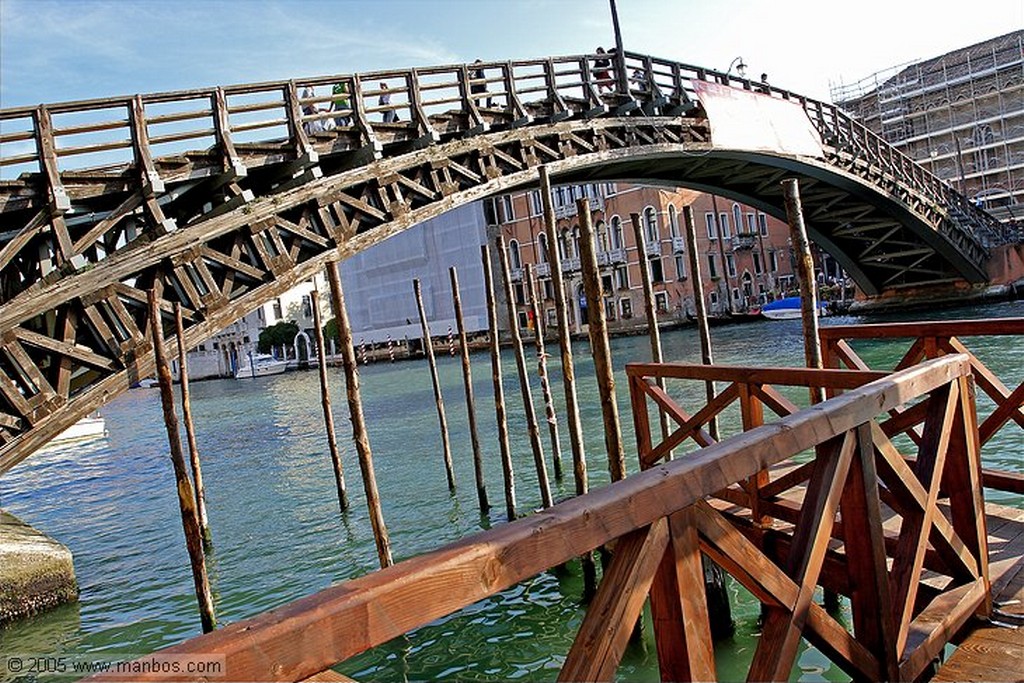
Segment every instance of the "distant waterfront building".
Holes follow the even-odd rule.
[[[1024,221],[1024,30],[1017,31],[916,63],[893,67],[867,77],[854,84],[834,87],[831,99],[886,140],[1001,220]]]
[[[611,183],[560,186],[553,189],[558,239],[557,245],[567,288],[571,329],[580,331],[587,314],[580,269],[579,228],[576,199],[587,196],[596,238],[597,256],[603,283],[605,311],[611,330],[644,326],[644,305],[640,272],[641,258],[646,258],[651,269],[656,307],[663,321],[683,321],[695,316],[694,293],[684,234],[683,206],[692,205],[696,225],[698,260],[703,275],[705,301],[711,314],[744,313],[795,289],[787,224],[742,204],[694,191]],[[546,247],[547,240],[538,190],[506,195],[494,199],[494,242],[499,233],[505,240],[521,327],[533,327],[523,281],[526,263],[534,266],[546,324],[554,327],[556,315]],[[645,233],[646,254],[639,255],[630,216],[638,213]]]

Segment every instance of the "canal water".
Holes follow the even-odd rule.
[[[157,389],[137,389],[120,396],[102,409],[110,435],[92,444],[38,453],[0,478],[0,505],[69,546],[82,590],[80,602],[0,628],[0,656],[62,655],[91,658],[137,657],[200,633]],[[192,384],[193,411],[202,456],[214,545],[209,565],[219,623],[234,622],[374,569],[377,562],[354,451],[348,438],[342,438],[351,509],[340,515],[322,422],[317,373],[297,372],[253,381],[217,380]],[[425,361],[362,366],[362,388],[383,508],[397,561],[505,521],[488,354],[472,355],[478,416],[491,514],[482,518],[478,509],[458,358],[438,358],[453,447],[457,492],[448,493],[429,374]],[[343,664],[338,669],[358,680],[554,680],[582,617],[580,567],[571,565],[565,574],[546,573]],[[712,328],[716,363],[763,366],[802,365],[800,321],[759,321]],[[512,354],[504,353],[504,366],[519,511],[524,514],[540,506]],[[591,488],[608,482],[593,364],[586,343],[575,343]],[[736,635],[716,649],[721,679],[742,679],[756,644],[758,605],[733,583]],[[612,340],[628,468],[637,471],[628,399],[622,365],[650,359],[646,336]],[[1017,338],[967,342],[1009,386],[1024,380],[1024,347]],[[869,321],[1024,316],[1024,301],[871,319]],[[659,680],[649,627],[643,640],[629,646],[619,673],[620,680]],[[984,455],[988,466],[1020,471],[1023,448],[1019,430],[1006,430]],[[693,327],[664,333],[665,359],[699,363],[699,344]],[[810,681],[847,679],[816,651],[806,650],[800,654],[796,679]],[[330,378],[339,436],[350,434],[341,371],[332,368]],[[552,482],[556,499],[569,498],[574,490],[567,432],[561,419],[565,479]],[[898,357],[892,347],[869,343],[863,350],[873,363],[895,362]],[[691,410],[704,391],[702,387],[672,389]],[[564,406],[557,361],[550,364],[558,414]],[[825,318],[824,325],[866,322],[862,317]],[[543,431],[550,474],[550,449]]]

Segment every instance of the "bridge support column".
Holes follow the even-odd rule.
[[[77,599],[78,587],[74,571],[72,554],[64,545],[48,537],[11,514],[0,511],[0,624],[36,613]]]

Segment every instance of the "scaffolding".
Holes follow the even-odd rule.
[[[933,58],[887,69],[852,84],[833,87],[831,93],[833,102],[995,216],[1006,221],[1024,221],[1024,30],[1020,30]]]

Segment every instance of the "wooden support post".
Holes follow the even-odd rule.
[[[336,482],[336,488],[341,512],[345,512],[348,508],[348,501],[342,461],[337,442],[331,400],[328,386],[326,352],[320,311],[319,293],[315,288],[310,292],[315,331],[315,338],[320,360],[318,366],[321,395],[321,402],[330,455]]]
[[[796,253],[796,261],[801,297],[801,308],[806,366],[810,368],[823,368],[819,332],[816,285],[814,275],[814,266],[803,215],[798,183],[798,179],[786,179],[781,181],[793,247]],[[818,403],[825,399],[824,390],[819,387],[811,387],[811,402]]]
[[[562,274],[560,257],[557,247],[557,226],[551,194],[551,185],[547,166],[540,166],[539,173],[547,242],[547,253],[553,287],[557,320],[557,336],[559,340],[563,383],[566,405],[566,418],[573,458],[574,477],[577,495],[584,495],[588,490],[587,468],[575,377],[571,335],[568,318],[568,308],[565,292],[565,285]]]
[[[571,333],[569,325],[565,286],[562,274],[560,257],[557,247],[557,227],[552,198],[550,177],[546,165],[539,168],[540,189],[544,213],[545,231],[547,238],[547,253],[553,288],[557,320],[557,337],[559,341],[564,395],[566,403],[566,420],[569,433],[573,460],[573,470],[576,495],[584,495],[588,490],[588,474],[575,378]],[[596,567],[592,553],[586,553],[581,558],[584,581],[583,601],[589,602],[596,593],[597,585]]]
[[[182,451],[177,416],[174,409],[172,379],[164,344],[161,316],[156,294],[150,289],[147,294],[149,319],[153,341],[154,360],[159,384],[164,421],[168,436],[170,455],[176,481],[179,506],[203,631],[208,632],[215,630],[216,622],[212,597],[207,574],[195,498]]]
[[[527,285],[527,294],[529,298],[534,321],[534,337],[537,353],[538,371],[545,408],[546,421],[548,425],[552,451],[553,467],[556,479],[561,480],[562,474],[561,452],[556,412],[554,407],[547,370],[547,357],[540,318],[541,314],[535,281],[532,266],[528,263],[525,268],[525,281]]]
[[[500,254],[499,258],[507,304],[508,322],[517,368],[525,417],[542,500],[542,507],[547,508],[553,504],[548,478],[530,386],[528,373],[519,326],[508,258],[504,238],[499,236],[498,245]]]
[[[713,365],[712,346],[706,306],[704,299],[703,283],[697,249],[696,231],[692,207],[687,204],[683,209],[688,258],[690,266],[691,276],[703,364],[708,365]],[[710,404],[716,396],[716,389],[713,381],[709,380],[705,383],[707,403]],[[719,437],[717,417],[713,417],[709,425],[709,433],[717,441]]]
[[[182,411],[190,457],[190,464],[194,481],[194,491],[198,523],[205,548],[209,548],[212,542],[212,538],[207,515],[205,500],[205,494],[199,452],[192,417],[187,362],[187,351],[184,341],[184,326],[180,303],[175,301],[174,308],[178,353],[181,394]]]
[[[580,253],[582,275],[586,295],[589,320],[588,327],[604,423],[605,443],[608,454],[609,473],[613,482],[626,477],[623,445],[617,405],[615,398],[615,381],[604,306],[602,287],[598,267],[588,197],[577,199],[577,208],[580,221]]]
[[[449,436],[444,406],[429,327],[426,317],[422,299],[420,279],[413,279],[413,286],[424,342],[424,347],[430,371],[442,442],[443,456],[449,490],[455,490],[455,483]]]
[[[639,213],[630,213],[640,265],[641,281],[644,297],[646,319],[648,328],[653,363],[663,363],[663,357],[654,296],[652,280],[646,246],[646,240]],[[658,410],[662,437],[666,439],[669,434],[668,416],[666,412]],[[665,385],[664,378],[659,376],[656,380],[658,386],[664,391]],[[671,459],[671,450],[667,456]]]
[[[344,371],[346,379],[347,397],[353,432],[373,532],[380,565],[383,569],[393,564],[388,533],[383,516],[376,482],[371,449],[361,401],[358,367],[353,346],[352,333],[340,280],[337,261],[329,261],[326,269],[332,296],[332,304],[338,330]]]
[[[465,329],[457,271],[453,265],[449,270],[454,310],[458,335],[467,409],[468,424],[473,452],[474,470],[479,505],[481,514],[485,515],[490,510],[483,471],[482,454],[478,434],[475,411],[475,404],[467,335]]]
[[[494,284],[489,248],[485,243],[481,248],[483,270],[485,282],[486,303],[489,325],[490,349],[492,368],[492,377],[495,405],[498,436],[503,475],[504,492],[507,519],[512,522],[516,517],[515,482],[509,440],[500,355],[500,346]]]

